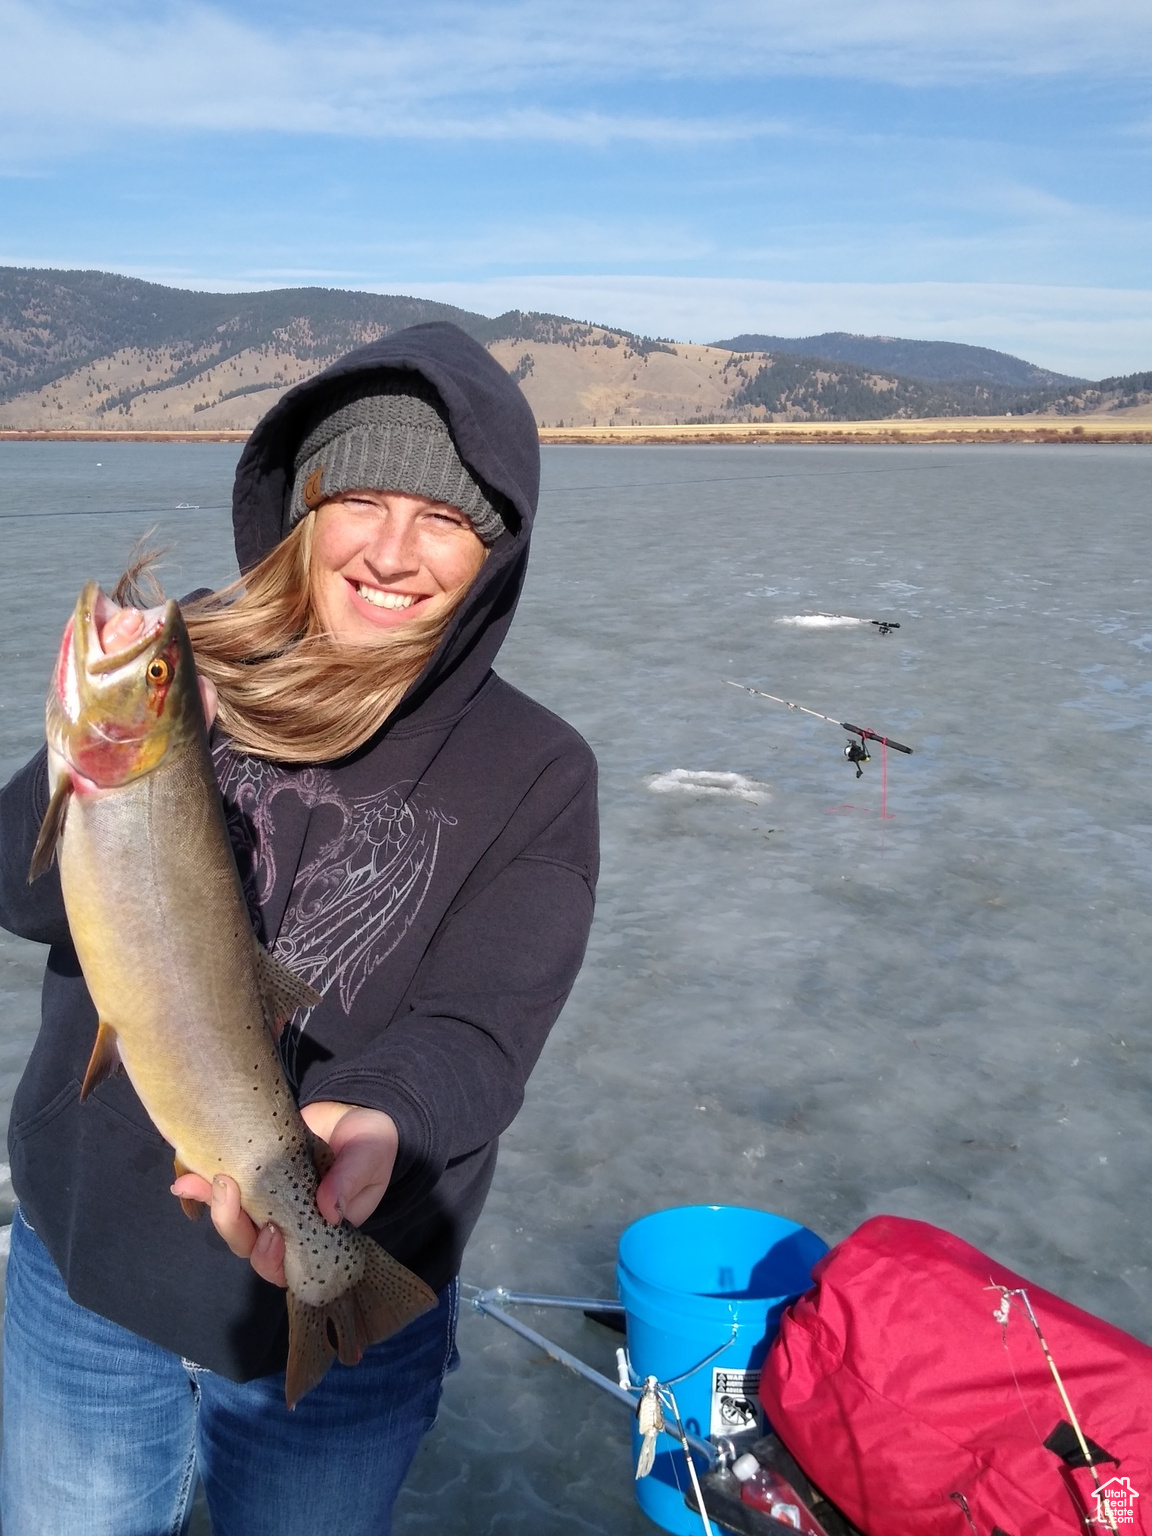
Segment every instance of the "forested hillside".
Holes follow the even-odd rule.
[[[451,320],[467,329],[490,322],[482,316],[432,301],[321,288],[284,289],[242,294],[216,294],[172,288],[98,271],[73,272],[0,267],[0,401],[37,388],[86,364],[125,350],[179,354],[189,361],[209,356],[220,362],[247,349],[284,341],[300,359],[324,359],[405,326],[431,320]]]
[[[714,343],[718,347],[741,351],[781,353],[839,361],[909,379],[954,383],[976,382],[1028,390],[1041,389],[1080,382],[1068,376],[1046,370],[1024,360],[992,349],[958,343],[831,332],[802,338],[788,338],[750,333]]]
[[[886,374],[865,367],[818,358],[779,353],[769,358],[733,399],[733,407],[754,407],[773,418],[845,420],[1026,414],[1049,408],[1059,392],[1052,390],[1023,390],[974,380],[943,384]]]

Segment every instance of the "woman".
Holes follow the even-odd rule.
[[[571,728],[496,677],[490,666],[510,624],[523,578],[539,483],[535,420],[517,388],[484,349],[450,324],[416,327],[356,351],[284,397],[254,431],[237,468],[233,521],[244,589],[187,606],[207,704],[218,706],[213,755],[254,925],[261,939],[324,999],[285,1030],[281,1056],[307,1122],[335,1153],[317,1200],[326,1219],[354,1221],[437,1291],[440,1306],[348,1368],[336,1364],[289,1416],[282,1399],[286,1339],[281,1240],[273,1228],[255,1231],[230,1180],[171,1179],[171,1156],[122,1074],[77,1101],[97,1022],[75,959],[55,873],[27,885],[27,867],[48,796],[45,753],[16,775],[0,796],[0,922],[49,946],[41,1030],[14,1102],[8,1148],[19,1205],[8,1272],[2,1501],[4,1536],[146,1536],[184,1530],[197,1471],[204,1483],[216,1536],[387,1533],[393,1501],[454,1359],[455,1276],[493,1175],[498,1137],[518,1111],[527,1077],[577,974],[590,925],[597,856],[594,758]],[[128,608],[107,623],[106,647],[128,644],[141,620]],[[187,1223],[172,1193],[209,1202],[213,1222]]]

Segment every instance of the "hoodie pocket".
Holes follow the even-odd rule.
[[[34,1135],[50,1124],[79,1097],[81,1085],[78,1079],[74,1078],[36,1112],[25,1120],[12,1124],[12,1136],[14,1141],[21,1142]]]

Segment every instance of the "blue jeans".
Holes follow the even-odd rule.
[[[13,1222],[4,1331],[3,1453],[0,1468],[0,1512],[4,1536],[178,1536],[186,1530],[197,1473],[204,1485],[215,1536],[388,1536],[392,1506],[421,1439],[435,1419],[444,1373],[455,1365],[456,1282],[444,1289],[437,1309],[370,1350],[354,1369],[335,1364],[291,1414],[285,1407],[283,1374],[238,1385],[137,1336],[72,1302],[47,1250],[18,1212]]]

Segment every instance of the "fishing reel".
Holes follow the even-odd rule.
[[[845,745],[843,751],[845,759],[856,767],[856,778],[860,779],[863,774],[863,764],[871,760],[864,738],[852,738]]]

